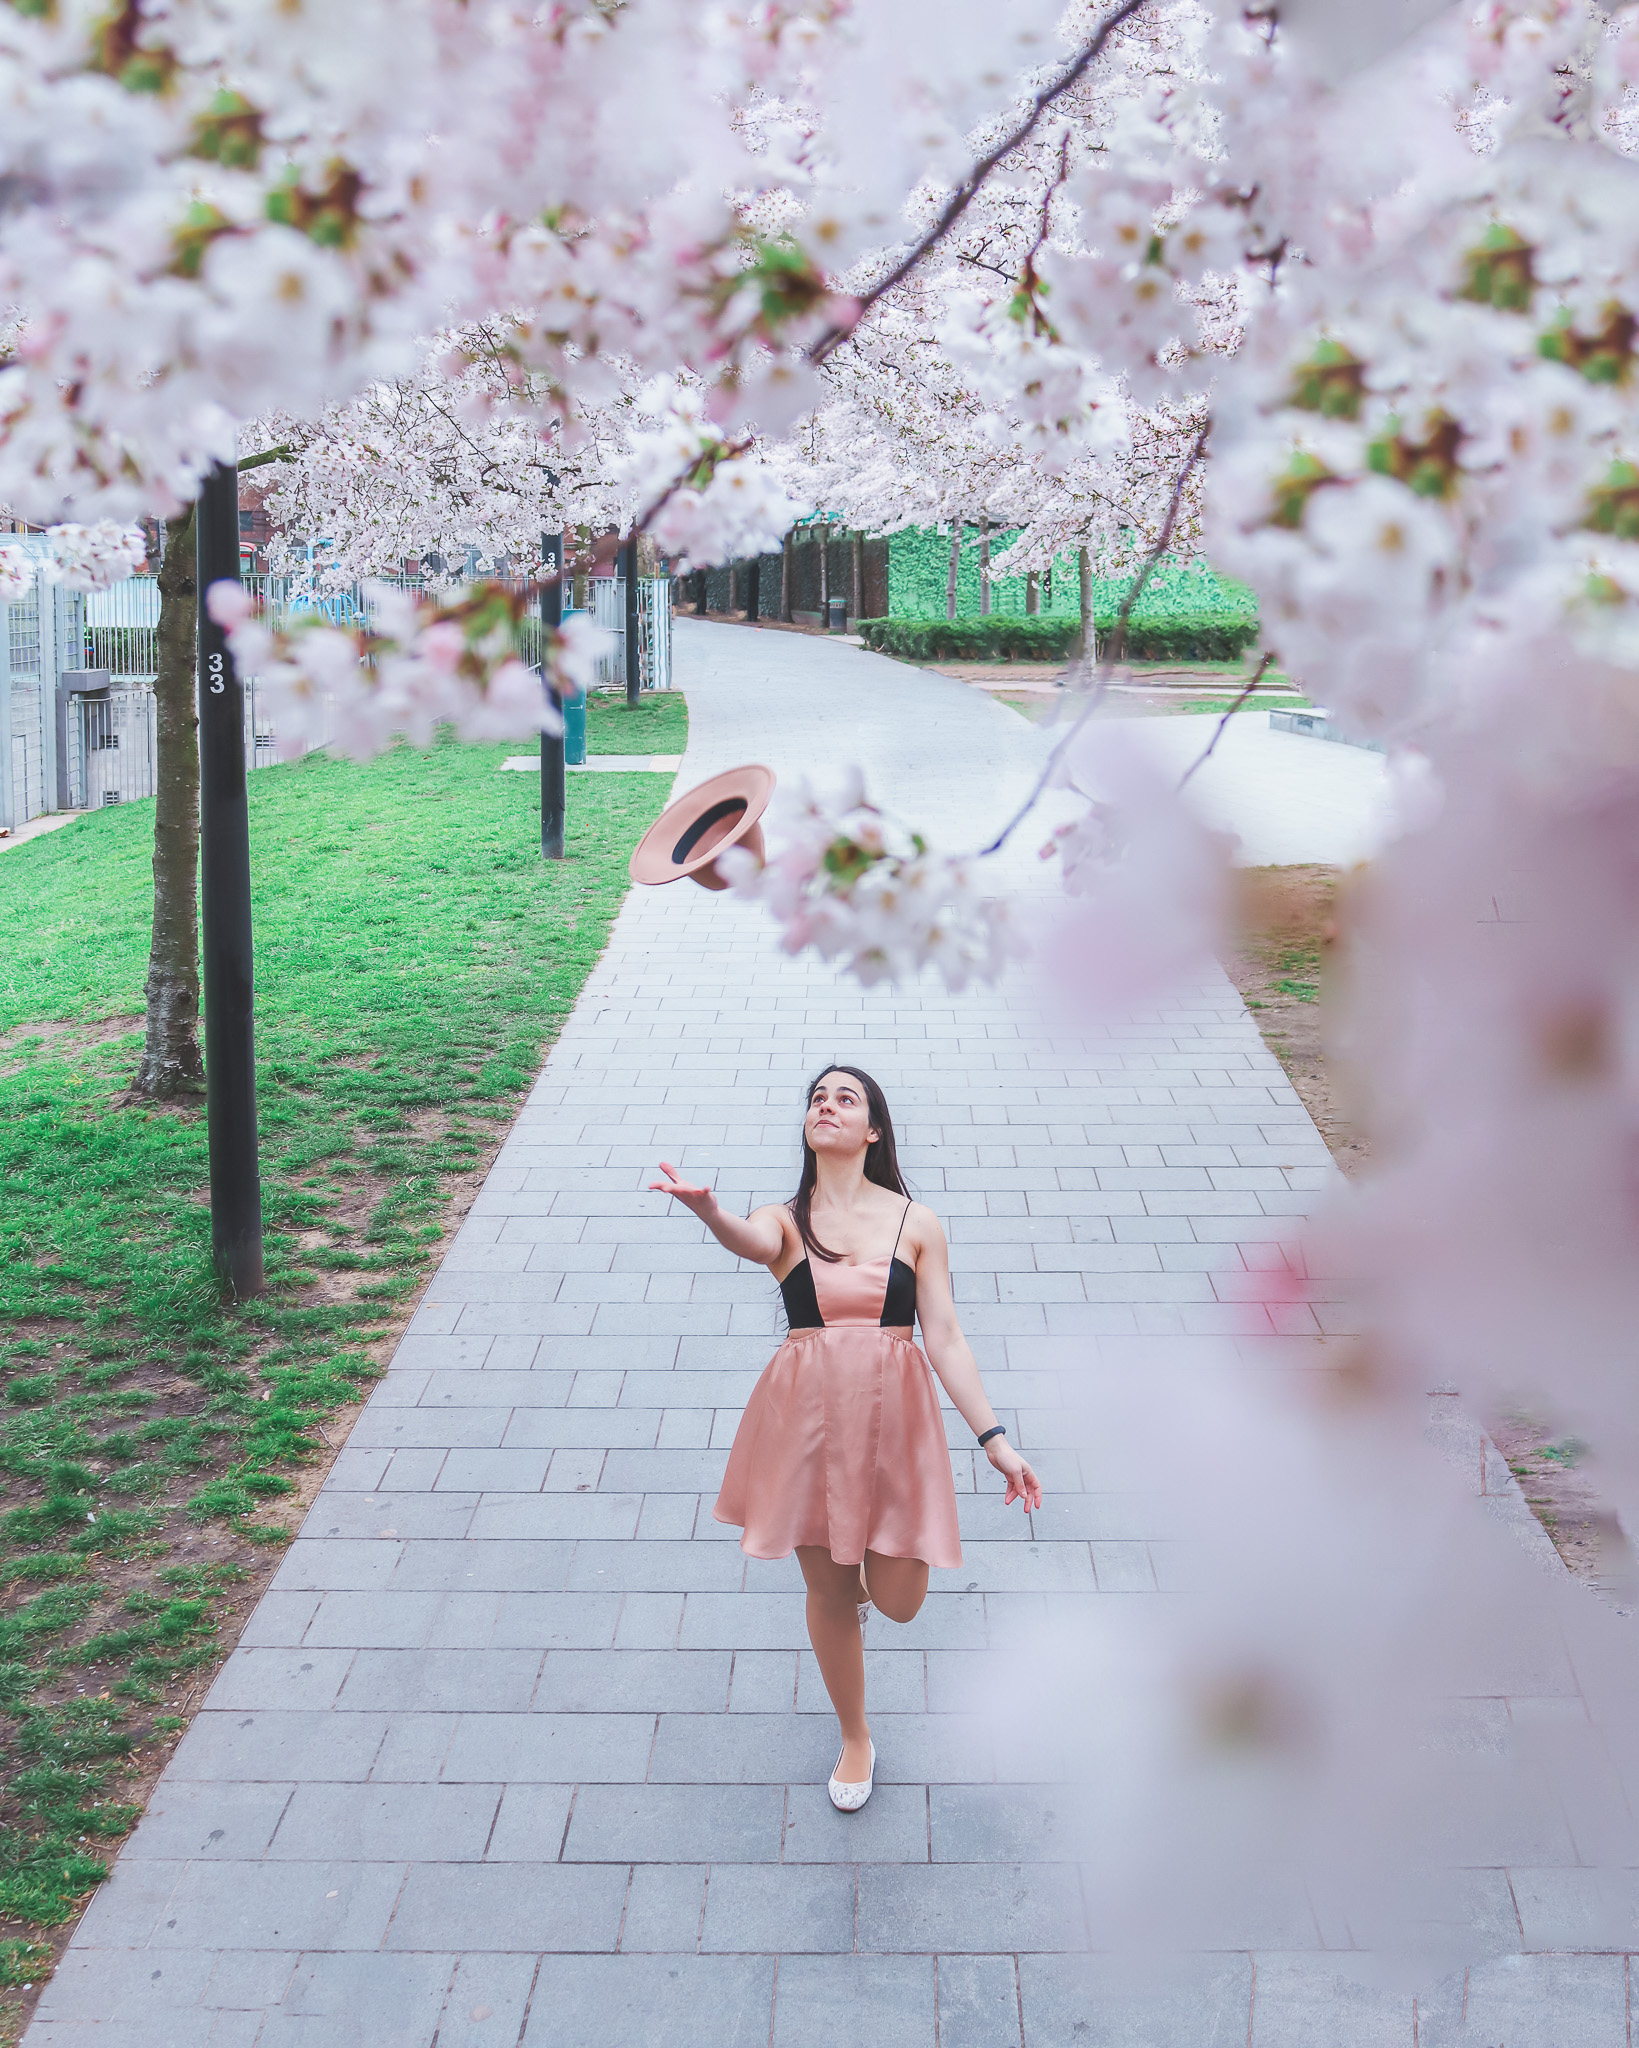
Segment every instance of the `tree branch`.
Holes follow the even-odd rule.
[[[282,444],[276,447],[245,457],[238,458],[236,467],[241,472],[274,463],[287,461],[292,458],[292,447],[288,444]]]
[[[1176,788],[1180,794],[1196,772],[1211,756],[1224,733],[1231,718],[1238,712],[1260,684],[1273,659],[1271,654],[1265,652],[1254,674],[1222,716],[1206,748],[1184,773]]]
[[[1114,31],[1143,7],[1146,0],[1124,0],[1101,23],[1092,39],[1032,101],[1025,115],[998,143],[972,166],[931,226],[887,275],[860,297],[851,320],[831,326],[808,351],[810,361],[818,366],[854,331],[864,314],[909,275],[960,219],[999,163],[1030,137],[1047,110],[1079,81],[1102,53]]]

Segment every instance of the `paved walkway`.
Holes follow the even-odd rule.
[[[1241,713],[1231,720],[1209,759],[1191,779],[1188,801],[1208,825],[1238,836],[1238,861],[1244,865],[1317,863],[1350,865],[1377,852],[1393,831],[1393,787],[1383,754],[1270,728],[1266,712]],[[1172,714],[1128,722],[1143,744],[1179,775],[1204,752],[1220,719],[1210,714]]]
[[[1299,1340],[1317,1329],[1308,1308],[1266,1309],[1260,1277],[1332,1168],[1309,1119],[1223,977],[1090,1048],[1055,1046],[1033,1020],[1027,994],[864,991],[811,960],[783,959],[758,911],[684,886],[636,894],[387,1375],[48,1990],[27,2048],[639,2048],[1003,2048],[1410,2043],[1410,2002],[1345,1993],[1312,1925],[1283,1929],[1270,1957],[1226,1953],[1183,1975],[1167,2013],[1133,2014],[1100,1990],[1074,1870],[1054,1862],[1052,1760],[1013,1753],[971,1705],[989,1652],[1044,1615],[1155,1588],[1158,1552],[1111,1471],[1054,1449],[1061,1372],[1161,1333]],[[961,1305],[997,1406],[1047,1482],[1040,1515],[1009,1514],[958,1418],[950,1421],[967,1563],[940,1574],[917,1622],[868,1634],[880,1789],[859,1817],[827,1807],[833,1724],[806,1641],[796,1565],[748,1563],[708,1511],[740,1407],[777,1334],[773,1288],[643,1186],[662,1153],[744,1202],[783,1197],[794,1184],[803,1081],[835,1056],[862,1060],[887,1084],[914,1184],[947,1220]],[[1033,777],[1043,742],[1018,715],[959,684],[815,639],[680,622],[676,666],[693,711],[683,786],[739,759],[769,760],[783,776],[864,760],[876,789],[948,844],[977,843]],[[1588,1985],[1578,2048],[1605,2048],[1602,2013],[1623,1983]],[[1521,2030],[1508,2048],[1573,2038]]]

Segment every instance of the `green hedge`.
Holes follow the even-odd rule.
[[[991,616],[986,618],[930,619],[887,618],[857,621],[857,630],[868,647],[900,659],[986,661],[1067,660],[1077,648],[1081,623],[1074,617]],[[1145,618],[1142,605],[1128,625],[1126,658],[1137,661],[1239,661],[1258,637],[1257,615],[1220,609],[1205,614],[1167,608]],[[1102,604],[1095,613],[1097,655],[1107,656],[1116,610],[1113,605],[1106,620]]]
[[[1079,636],[1079,620],[1059,617],[992,616],[987,618],[928,619],[884,618],[857,621],[857,628],[867,647],[903,659],[1043,660],[1068,658]]]

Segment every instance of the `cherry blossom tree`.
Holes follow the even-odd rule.
[[[987,528],[1012,528],[1014,538],[989,566],[1000,576],[1046,570],[1068,552],[1106,574],[1133,569],[1152,545],[1205,414],[1204,397],[1187,391],[1136,404],[1121,375],[1058,343],[1035,273],[1044,249],[1075,249],[1074,213],[1065,196],[1073,175],[1101,157],[1140,80],[1168,77],[1180,61],[1180,32],[1169,10],[1145,8],[1117,24],[1103,63],[1076,80],[1054,105],[1054,119],[1009,153],[923,263],[889,285],[862,320],[827,353],[821,375],[829,399],[794,435],[790,467],[809,495],[870,532],[936,523],[984,548]],[[1220,353],[1239,340],[1232,286],[1224,282],[1197,294],[1216,317],[1203,336]],[[1174,545],[1189,550],[1198,540],[1203,477],[1192,467],[1183,502],[1173,513]],[[894,252],[877,252],[857,265],[847,281],[865,294],[891,276]],[[931,181],[913,199],[913,218],[936,223],[946,195]],[[979,130],[980,145],[1008,132],[999,118]]]
[[[631,430],[649,424],[639,409],[642,380],[631,372],[612,402],[565,416],[549,403],[539,378],[518,369],[509,352],[515,329],[506,321],[488,321],[442,332],[425,345],[414,374],[370,384],[353,399],[328,406],[313,421],[279,413],[256,423],[249,438],[277,455],[278,469],[267,507],[277,529],[269,560],[276,570],[296,563],[292,541],[323,539],[327,546],[315,573],[329,586],[396,574],[411,562],[439,581],[466,582],[468,556],[477,553],[481,575],[503,560],[533,569],[543,532],[581,526],[597,530],[625,526],[635,508],[619,468],[629,458]]]
[[[509,312],[502,355],[543,436],[612,401],[615,363],[656,381],[620,472],[628,503],[672,552],[699,563],[773,542],[789,501],[761,446],[831,404],[927,461],[900,500],[879,472],[859,504],[875,518],[972,516],[956,485],[1029,475],[1022,563],[1105,477],[1149,560],[1199,523],[1204,551],[1258,590],[1267,648],[1351,729],[1418,757],[1403,836],[1366,885],[1351,1051],[1380,1093],[1388,1162],[1333,1225],[1332,1264],[1359,1276],[1373,1336],[1327,1378],[1331,1404],[1200,1383],[1167,1412],[1175,1464],[1255,1476],[1258,1502],[1287,1502],[1306,1541],[1248,1514],[1189,1604],[1193,1642],[1158,1631],[1073,1675],[1091,1729],[1143,1706],[1100,1854],[1189,1838],[1204,1870],[1255,1808],[1292,1824],[1324,1805],[1344,1841],[1426,1808],[1427,1771],[1382,1769],[1393,1681],[1445,1683],[1439,1651],[1518,1590],[1413,1495],[1386,1497],[1379,1475],[1406,1450],[1412,1398],[1440,1373],[1482,1400],[1526,1388],[1599,1450],[1607,1497],[1639,1527],[1639,1408],[1631,1393],[1639,1024],[1630,916],[1639,790],[1631,711],[1639,638],[1639,104],[1639,10],[1551,0],[1364,8],[1335,0],[1158,0],[723,7],[362,0],[321,17],[298,0],[183,1],[0,10],[7,88],[0,296],[18,315],[0,386],[0,494],[35,520],[174,513],[246,418],[321,411],[419,371],[417,336]],[[473,734],[519,729],[540,707],[517,658],[517,598],[481,587],[429,601],[383,600],[367,678],[356,640],[328,629],[279,641],[230,590],[210,598],[296,723],[318,691],[337,697],[345,743],[365,750],[449,718]],[[1151,991],[1208,929],[1222,878],[1173,792],[1150,787],[1085,732],[1066,734],[1053,768],[1087,797],[1085,823],[1055,841],[1076,888],[1064,942],[1083,1007]],[[883,818],[854,782],[755,877],[789,933],[869,973],[990,971],[1004,954],[977,862],[953,863]],[[1579,1610],[1545,1601],[1617,1753],[1634,1674]],[[903,351],[934,330],[936,432],[917,427]],[[1450,1546],[1449,1582],[1394,1536]],[[1104,437],[1119,405],[1141,469]]]

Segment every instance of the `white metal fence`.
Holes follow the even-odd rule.
[[[85,596],[38,581],[20,602],[0,608],[0,824],[13,828],[47,811],[96,807],[151,796],[157,783],[157,720],[154,693],[159,597],[156,579],[145,575]],[[361,587],[318,592],[295,576],[261,576],[247,580],[260,603],[276,620],[318,614],[338,624],[358,623],[367,615]],[[665,579],[643,579],[638,590],[644,688],[671,688],[671,587]],[[618,687],[624,683],[624,583],[599,577],[592,582],[593,617],[615,635],[615,649],[598,664],[598,682]],[[253,675],[246,678],[246,767],[264,767],[278,759],[276,738]],[[525,625],[525,653],[540,665],[539,627],[532,617]],[[12,541],[43,557],[50,551],[43,536],[16,536]]]
[[[638,585],[639,639],[641,654],[641,687],[648,689],[671,689],[672,592],[670,578],[642,578]],[[615,637],[614,649],[599,658],[595,680],[601,685],[618,687],[625,685],[625,614],[626,586],[624,578],[594,577],[590,584],[593,621]]]

